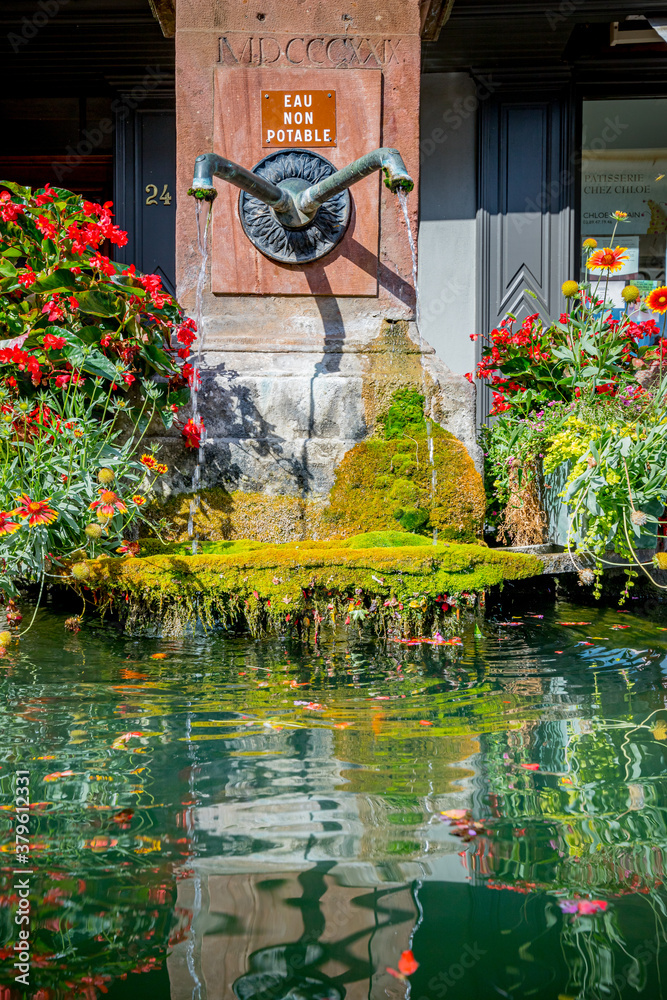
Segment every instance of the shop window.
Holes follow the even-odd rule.
[[[627,220],[617,225],[613,244],[627,247],[629,260],[622,270],[611,276],[607,293],[608,302],[619,312],[625,308],[621,293],[623,287],[631,282],[639,287],[643,298],[654,288],[664,284],[667,246],[667,99],[584,100],[583,116],[581,186],[581,240],[593,237],[601,248],[610,244],[615,225],[612,214],[616,209],[628,213]],[[633,311],[642,312],[641,299]]]

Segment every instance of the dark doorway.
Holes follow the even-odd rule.
[[[165,39],[145,0],[4,0],[0,14],[0,94],[0,180],[13,181],[35,188],[48,183],[75,191],[96,202],[114,201],[117,224],[128,231],[128,247],[115,249],[117,260],[135,263],[140,270],[160,273],[169,291],[174,289],[175,130],[174,39]],[[155,203],[150,197],[153,183],[159,187]]]

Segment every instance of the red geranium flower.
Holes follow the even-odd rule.
[[[36,220],[36,226],[45,238],[53,240],[57,233],[57,227],[47,216],[41,215]]]
[[[30,287],[36,280],[36,275],[33,270],[29,267],[27,267],[24,273],[20,274],[18,278],[18,282],[25,287]]]
[[[55,199],[55,195],[52,191],[48,182],[44,188],[42,193],[38,194],[35,199],[36,206],[40,206],[46,203],[53,202]]]
[[[43,339],[43,345],[45,350],[58,350],[63,348],[67,342],[65,338],[63,337],[50,334],[46,334]]]
[[[112,276],[116,274],[116,269],[112,262],[104,255],[98,252],[90,258],[90,263],[101,270],[101,271],[108,276]]]
[[[197,327],[195,321],[191,319],[187,319],[176,329],[176,337],[179,342],[189,347],[196,340],[197,332]]]
[[[185,444],[187,448],[199,449],[201,438],[204,428],[203,422],[200,417],[198,424],[191,417],[183,428],[182,435],[185,439]]]
[[[48,314],[48,320],[51,322],[58,321],[64,317],[64,310],[60,304],[58,296],[54,295],[51,299],[49,299],[42,309],[42,313]]]
[[[17,216],[25,211],[24,206],[12,202],[10,193],[4,190],[0,195],[0,219],[6,222],[14,222]]]

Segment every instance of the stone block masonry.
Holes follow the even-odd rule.
[[[266,258],[246,239],[237,216],[238,191],[219,181],[212,225],[212,264],[204,298],[205,347],[201,409],[208,431],[203,484],[290,496],[326,496],[333,482],[335,466],[347,451],[372,431],[384,378],[388,396],[398,381],[419,386],[418,343],[413,321],[415,305],[408,237],[397,200],[375,173],[352,188],[352,223],[333,253],[311,266],[281,265]],[[420,20],[418,0],[334,2],[327,0],[176,0],[177,147],[177,266],[179,299],[192,315],[198,264],[194,203],[186,197],[197,154],[214,151],[251,168],[268,153],[262,142],[260,91],[312,90],[336,92],[336,146],[317,149],[338,168],[379,145],[398,147],[412,176],[419,181]],[[425,358],[436,418],[474,451],[472,388],[426,346]],[[391,342],[382,336],[387,324],[400,323],[403,335]],[[418,188],[409,198],[412,227],[417,229]],[[180,487],[187,488],[187,467],[183,469]]]

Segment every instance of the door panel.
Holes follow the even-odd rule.
[[[488,333],[510,311],[519,319],[536,312],[549,319],[562,312],[561,283],[573,274],[573,231],[577,171],[573,154],[573,121],[568,94],[558,91],[527,98],[525,92],[499,93],[481,107],[480,159],[478,229],[479,254],[480,333]],[[483,420],[489,409],[490,391],[483,389],[479,394],[479,415]]]
[[[128,245],[118,251],[117,259],[127,263],[135,263],[138,269],[146,273],[159,273],[167,290],[173,293],[175,289],[175,162],[176,152],[175,113],[170,110],[139,110],[117,122],[116,135],[116,207],[118,224],[128,232]]]

